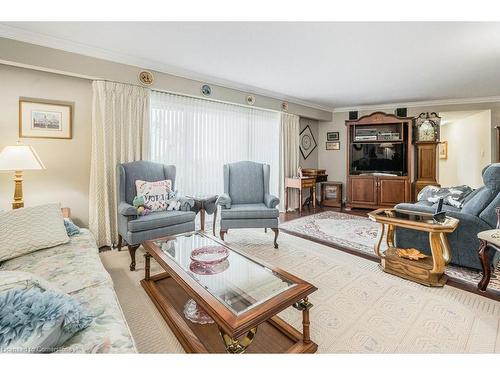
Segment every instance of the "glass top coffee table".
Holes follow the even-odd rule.
[[[147,241],[143,245],[146,250],[145,278],[141,283],[187,352],[218,352],[241,353],[246,351],[257,353],[277,353],[282,352],[309,353],[317,351],[317,345],[311,341],[309,330],[309,310],[312,305],[308,300],[307,296],[316,290],[314,286],[282,270],[266,264],[240,251],[230,248],[216,238],[201,232],[193,232],[185,234]],[[303,333],[298,331],[276,315],[292,305],[303,313]],[[152,276],[150,272],[150,260],[152,256],[165,272]]]
[[[384,271],[428,286],[442,286],[446,283],[445,266],[451,261],[451,250],[448,242],[447,235],[455,230],[459,223],[458,219],[446,216],[442,221],[435,220],[432,214],[403,210],[382,208],[368,213],[369,218],[381,225],[377,242],[374,248],[375,254],[381,258],[381,266]],[[395,245],[395,227],[405,228],[429,233],[429,243],[432,256],[417,260],[403,258]],[[381,246],[386,233],[387,250],[381,252]]]

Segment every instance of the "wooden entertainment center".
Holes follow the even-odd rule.
[[[412,143],[412,131],[413,117],[401,117],[381,112],[376,112],[355,120],[346,120],[347,132],[347,197],[346,208],[369,208],[392,207],[396,204],[404,202],[411,202],[411,179],[413,174],[412,157],[413,150]]]

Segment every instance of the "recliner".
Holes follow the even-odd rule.
[[[478,255],[480,243],[477,237],[477,233],[495,228],[497,223],[496,207],[500,207],[500,163],[495,163],[483,168],[482,175],[485,186],[474,191],[467,196],[461,209],[444,204],[443,209],[447,215],[460,220],[458,228],[448,236],[452,254],[451,264],[472,268],[478,270],[482,269]],[[398,227],[396,231],[396,246],[404,248],[414,247],[430,255],[429,239],[427,233]],[[396,205],[395,209],[401,209],[422,212],[433,213],[437,205],[427,201],[420,201],[414,204],[403,203]],[[500,257],[500,253],[495,252],[490,259],[491,263],[495,265]]]

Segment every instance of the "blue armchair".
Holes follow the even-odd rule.
[[[135,252],[142,242],[161,237],[192,231],[195,229],[195,212],[190,211],[188,207],[184,206],[181,211],[165,211],[153,212],[144,216],[138,216],[136,208],[132,204],[136,194],[136,189],[135,180],[142,180],[151,182],[169,179],[172,181],[172,189],[174,189],[175,183],[176,169],[174,165],[166,165],[145,161],[137,161],[118,165],[118,230],[119,236],[118,249],[121,250],[123,238],[127,243],[131,258],[130,271],[136,270]]]
[[[247,161],[238,162],[224,165],[223,171],[224,181],[224,194],[218,198],[217,204],[221,206],[220,235],[221,239],[224,240],[224,235],[232,228],[270,228],[275,232],[274,241],[274,247],[278,248],[277,240],[279,232],[278,225],[279,210],[275,207],[279,204],[279,199],[269,193],[270,167],[268,164],[264,164]]]

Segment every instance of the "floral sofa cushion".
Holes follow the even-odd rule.
[[[70,238],[69,242],[49,249],[41,250],[6,261],[0,264],[0,271],[23,271],[32,273],[46,280],[62,291],[77,299],[87,309],[93,314],[94,318],[91,325],[70,339],[59,352],[110,353],[136,352],[135,344],[113,288],[112,280],[102,264],[99,255],[95,239],[89,230],[81,229],[81,233]]]

